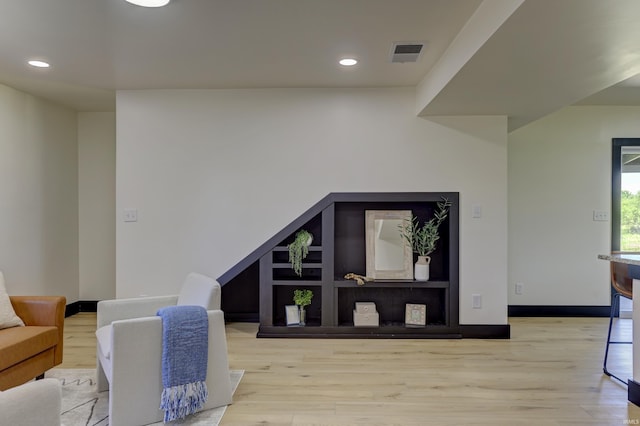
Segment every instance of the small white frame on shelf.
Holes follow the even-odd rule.
[[[287,326],[298,325],[300,324],[300,320],[299,309],[297,305],[286,305],[285,308],[286,314],[286,318]]]
[[[426,305],[422,304],[416,304],[406,303],[405,320],[405,326],[410,327],[424,327],[426,324]]]

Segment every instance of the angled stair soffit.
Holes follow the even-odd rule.
[[[416,103],[417,115],[427,115],[427,109],[429,105],[465,65],[525,0],[504,0],[490,2],[484,1],[474,13],[439,60],[417,86]]]

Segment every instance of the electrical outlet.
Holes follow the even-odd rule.
[[[520,282],[517,282],[515,285],[515,294],[518,295],[522,295],[524,290],[524,283]]]
[[[473,294],[472,297],[472,308],[475,309],[480,309],[482,306],[482,296],[479,294]]]

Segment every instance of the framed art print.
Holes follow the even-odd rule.
[[[416,304],[406,303],[405,320],[405,325],[412,327],[420,327],[426,325],[426,305],[422,304]]]
[[[286,318],[287,326],[294,325],[299,325],[300,323],[299,309],[297,305],[287,305],[286,307],[285,305],[286,314]]]

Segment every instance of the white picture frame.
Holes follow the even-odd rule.
[[[406,303],[405,322],[405,326],[410,327],[424,327],[426,324],[426,305],[422,304],[416,304]]]
[[[296,305],[286,305],[285,308],[286,316],[286,320],[287,326],[298,325],[300,324],[300,319],[298,306]]]

